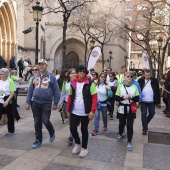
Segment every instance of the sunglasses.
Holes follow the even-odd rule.
[[[125,77],[129,78],[133,78],[133,76],[128,75]]]
[[[32,69],[32,71],[37,71],[39,69]]]
[[[100,76],[101,78],[105,78],[105,76]]]
[[[84,70],[80,70],[77,72],[81,72],[86,73],[86,71]]]

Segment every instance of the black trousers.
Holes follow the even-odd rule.
[[[113,116],[114,109],[115,99],[108,99],[108,101],[109,101],[111,105],[108,105],[108,110],[111,116]]]
[[[134,113],[122,114],[119,113],[119,133],[121,136],[124,130],[126,124],[127,128],[127,134],[128,142],[131,142],[132,141],[133,133],[133,129],[134,117]]]
[[[32,105],[32,109],[34,120],[35,130],[36,140],[42,141],[42,122],[45,125],[48,131],[50,136],[52,136],[54,133],[54,129],[50,121],[51,109],[52,104],[40,104],[33,101]]]
[[[20,69],[19,67],[19,77],[22,78],[23,78],[23,69]]]
[[[89,121],[88,116],[80,116],[73,114],[71,114],[70,121],[70,130],[74,139],[76,144],[80,144],[81,142],[80,143],[80,139],[77,129],[77,128],[79,125],[81,121],[81,125],[82,139],[82,148],[87,149],[88,141],[89,134],[88,133],[88,127]]]
[[[14,117],[12,113],[12,104],[8,104],[6,108],[3,108],[3,104],[0,103],[0,120],[2,118],[2,114],[6,113],[7,114],[8,122],[7,124],[8,132],[13,133],[15,132],[14,121]]]

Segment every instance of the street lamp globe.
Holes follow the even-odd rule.
[[[156,56],[156,51],[153,51],[153,55]]]
[[[112,51],[110,49],[109,53],[109,57],[112,58]]]
[[[160,38],[156,41],[158,42],[158,47],[161,48],[162,46],[163,38],[162,37],[158,37]]]
[[[44,9],[41,5],[40,7],[40,2],[37,1],[35,6],[32,7],[33,11],[33,15],[34,21],[41,21],[42,17],[43,9]]]
[[[94,47],[95,41],[92,37],[92,40],[90,40],[90,48],[92,49]]]

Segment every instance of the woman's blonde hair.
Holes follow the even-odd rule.
[[[16,70],[12,70],[11,73],[12,76],[15,72],[16,73],[18,72]]]
[[[128,71],[129,72],[125,72],[124,75],[125,76],[129,74],[131,76],[132,76],[132,72]]]

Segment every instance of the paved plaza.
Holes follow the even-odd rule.
[[[148,136],[142,136],[142,131],[140,117],[140,109],[138,109],[137,117],[134,124],[134,135],[132,143],[134,148],[133,153],[126,150],[126,135],[121,143],[116,142],[117,131],[118,127],[118,121],[114,114],[114,120],[108,120],[108,131],[104,132],[102,129],[102,120],[100,123],[100,134],[94,137],[89,135],[89,142],[88,147],[89,153],[86,158],[79,158],[78,155],[73,155],[71,153],[73,146],[68,146],[67,142],[69,131],[68,123],[62,124],[60,119],[60,115],[58,111],[53,111],[52,113],[51,120],[55,128],[56,140],[52,143],[49,142],[49,135],[45,127],[43,129],[43,145],[38,149],[34,150],[30,148],[35,140],[33,123],[33,119],[31,111],[25,111],[24,107],[25,101],[25,96],[18,96],[19,103],[21,107],[18,109],[22,119],[15,123],[16,129],[15,135],[8,137],[4,136],[7,131],[6,125],[0,127],[0,169],[5,170],[170,170],[170,145],[148,143]],[[165,117],[165,116],[160,109],[156,109],[156,115],[149,126],[149,131],[170,132],[170,119]],[[91,121],[89,125],[89,133],[93,130],[93,121]]]

